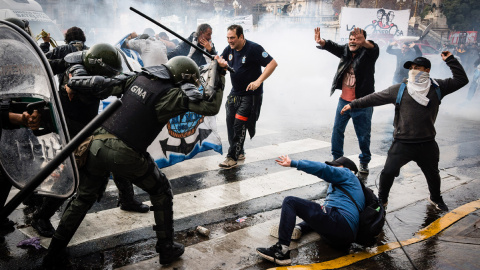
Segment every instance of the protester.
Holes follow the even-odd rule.
[[[87,50],[88,46],[85,45],[86,39],[85,35],[82,29],[78,27],[74,26],[66,30],[65,37],[65,45],[61,45],[54,48],[50,52],[50,33],[46,37],[42,37],[43,43],[40,44],[40,47],[45,54],[46,57],[54,74],[54,75],[58,75],[59,85],[62,85],[64,79],[63,75],[68,67],[68,64],[64,61],[64,57],[68,54],[73,52]]]
[[[255,134],[255,124],[259,117],[260,113],[263,96],[263,83],[273,72],[277,66],[277,62],[265,50],[262,46],[254,42],[245,39],[243,29],[240,25],[230,25],[227,30],[227,40],[229,44],[224,50],[221,55],[235,71],[235,73],[230,73],[232,88],[226,102],[226,117],[229,145],[227,157],[219,166],[225,168],[231,168],[237,165],[237,160],[245,160],[244,145],[247,129],[252,139]],[[261,67],[265,67],[263,73]]]
[[[404,78],[408,77],[408,70],[404,69],[403,65],[407,60],[422,56],[422,53],[419,48],[414,42],[410,43],[406,42],[403,44],[401,49],[395,49],[391,47],[398,44],[397,42],[393,42],[387,47],[386,52],[396,56],[397,62],[393,80],[392,84],[397,84],[402,82]]]
[[[480,57],[478,57],[476,61],[473,64],[474,68],[474,72],[472,78],[467,96],[467,100],[472,100],[476,92],[480,87]]]
[[[299,170],[316,176],[324,180],[329,183],[326,199],[323,205],[297,197],[289,196],[284,199],[282,206],[280,222],[278,229],[278,234],[273,234],[280,239],[276,244],[268,248],[256,248],[257,253],[264,258],[281,265],[286,265],[291,264],[289,247],[294,230],[313,230],[320,234],[322,239],[335,247],[343,249],[347,248],[354,242],[359,226],[359,211],[356,206],[357,204],[362,211],[365,206],[365,197],[360,183],[355,174],[359,171],[354,162],[344,156],[334,161],[324,163],[305,160],[292,160],[287,156],[280,156],[276,163],[284,167],[295,167]],[[341,186],[355,200],[356,204],[341,190],[335,186]],[[298,215],[303,221],[296,227],[295,222]],[[294,238],[299,238],[298,233]]]
[[[94,95],[99,98],[122,93],[123,106],[94,133],[95,137],[89,148],[87,161],[84,168],[80,171],[81,180],[76,197],[65,211],[43,261],[44,266],[48,267],[65,264],[66,247],[81,223],[87,212],[102,192],[110,172],[137,185],[149,194],[156,224],[153,228],[158,238],[156,249],[160,256],[160,264],[169,264],[184,253],[184,245],[174,242],[173,213],[173,194],[169,181],[159,169],[147,151],[148,147],[171,118],[189,111],[205,115],[216,115],[220,108],[223,95],[224,77],[218,74],[215,85],[216,91],[211,101],[207,101],[211,97],[203,97],[197,88],[200,84],[198,79],[200,75],[196,64],[188,57],[181,56],[170,59],[165,65],[147,68],[142,72],[128,75],[124,74],[111,78],[99,76],[88,76],[72,77],[68,85],[76,95]],[[215,73],[225,74],[226,62],[217,56],[216,60],[221,68],[211,70]]]
[[[166,32],[160,32],[160,33],[156,35],[156,38],[164,43],[167,49],[167,53],[169,53],[175,49],[177,45],[169,39],[168,34],[167,36]]]
[[[189,36],[188,41],[196,45],[201,49],[207,52],[212,55],[216,55],[217,52],[211,39],[212,33],[212,27],[208,24],[202,24],[197,27],[196,33],[195,31]],[[189,44],[182,41],[172,52],[168,53],[168,60],[176,56],[187,56],[193,60],[198,66],[204,65],[210,62],[211,60],[210,58],[199,51]]]
[[[359,172],[364,173],[369,173],[368,164],[371,159],[370,147],[372,108],[357,109],[342,115],[340,112],[343,107],[358,98],[360,98],[374,92],[374,82],[375,64],[379,54],[379,46],[370,40],[366,40],[366,32],[359,28],[355,28],[350,34],[348,44],[340,45],[332,41],[322,39],[320,33],[320,26],[315,29],[315,41],[319,44],[318,48],[325,50],[340,58],[340,62],[332,84],[330,96],[338,89],[342,91],[337,107],[331,142],[332,142],[332,148],[331,152],[334,160],[344,155],[343,147],[344,145],[344,132],[350,118],[352,119],[361,152],[359,156],[360,161]]]
[[[357,109],[396,103],[401,87],[405,87],[401,100],[395,110],[393,142],[388,152],[387,159],[380,176],[379,198],[386,207],[388,203],[388,197],[395,178],[399,175],[400,169],[410,161],[415,161],[425,175],[430,193],[429,201],[439,210],[448,211],[448,207],[444,202],[440,191],[441,181],[438,168],[439,156],[439,148],[435,140],[436,132],[434,125],[438,114],[439,106],[443,97],[456,91],[468,83],[468,79],[462,66],[454,56],[448,51],[443,51],[441,56],[453,73],[453,78],[443,79],[430,79],[431,62],[423,57],[416,58],[412,61],[405,62],[404,68],[409,69],[408,84],[394,85],[381,92],[370,94],[347,105],[341,110],[341,114]]]
[[[167,56],[167,48],[165,44],[161,41],[156,39],[154,30],[150,28],[146,28],[141,36],[139,38],[136,32],[132,32],[127,39],[125,46],[138,52],[139,52],[145,67],[151,66],[155,66],[164,64],[168,61]]]

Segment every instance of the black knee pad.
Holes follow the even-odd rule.
[[[170,183],[167,177],[163,174],[155,163],[152,158],[148,158],[149,162],[149,167],[145,175],[135,180],[134,184],[144,179],[149,176],[153,176],[155,180],[155,184],[152,188],[147,191],[149,195],[159,195],[163,193],[167,194],[172,200],[173,198],[173,191],[172,191]]]

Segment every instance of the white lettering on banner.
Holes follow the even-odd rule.
[[[132,86],[131,91],[133,93],[137,95],[143,99],[145,99],[146,95],[146,91],[141,88],[137,86]]]

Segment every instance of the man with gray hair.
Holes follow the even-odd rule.
[[[207,52],[212,55],[217,55],[214,45],[211,40],[212,32],[212,28],[208,23],[198,25],[196,32],[194,32],[189,36],[188,40],[192,43],[196,45]],[[174,57],[180,55],[187,56],[193,60],[198,66],[204,65],[210,62],[210,59],[201,52],[196,49],[185,42],[181,42],[172,52],[168,53],[168,60]]]

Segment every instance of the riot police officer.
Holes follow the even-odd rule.
[[[81,180],[77,195],[63,215],[43,262],[46,267],[61,263],[57,260],[66,253],[66,247],[89,209],[99,196],[98,191],[101,190],[110,172],[130,181],[147,192],[150,196],[155,222],[153,228],[157,236],[156,250],[160,255],[160,264],[169,264],[183,254],[185,248],[182,244],[174,242],[173,213],[173,193],[168,179],[159,169],[147,151],[147,147],[151,144],[170,118],[180,115],[189,111],[204,115],[217,115],[222,102],[226,61],[218,57],[212,63],[211,72],[217,77],[215,85],[216,92],[210,97],[202,97],[197,88],[200,84],[198,67],[189,57],[179,56],[171,59],[164,65],[145,68],[141,73],[120,75],[113,78],[107,78],[100,76],[86,76],[72,77],[68,84],[71,93],[75,95],[92,95],[101,98],[111,95],[122,94],[123,106],[99,128],[94,133],[95,137],[88,151],[87,163],[81,172]],[[96,69],[98,74],[113,69],[105,64],[105,60],[98,57],[90,57],[87,62],[91,69]]]

